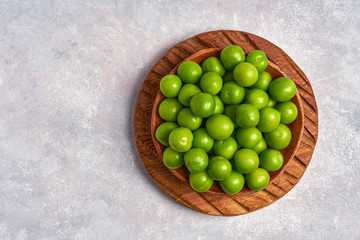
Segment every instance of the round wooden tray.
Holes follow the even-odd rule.
[[[155,64],[146,77],[140,89],[137,99],[134,118],[135,138],[139,154],[146,169],[157,185],[170,196],[183,205],[197,211],[212,215],[222,215],[229,216],[245,214],[262,208],[276,201],[292,189],[303,175],[309,163],[316,144],[318,129],[318,118],[316,102],[309,80],[301,70],[287,54],[278,47],[263,38],[249,33],[238,31],[219,30],[200,34],[183,41],[172,48]],[[151,116],[155,98],[159,89],[159,83],[162,77],[166,75],[184,59],[201,50],[212,48],[222,48],[233,44],[241,46],[246,54],[256,49],[264,51],[270,60],[280,67],[282,71],[296,83],[298,92],[300,94],[304,112],[304,131],[299,147],[293,159],[283,173],[272,183],[267,186],[264,190],[256,192],[250,195],[221,195],[204,192],[200,193],[193,190],[190,186],[179,179],[165,167],[157,152],[151,136]]]

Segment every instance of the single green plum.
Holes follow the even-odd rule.
[[[202,75],[202,69],[198,63],[191,61],[184,61],[179,67],[177,71],[177,75],[179,76],[183,83],[188,84],[193,84],[197,83],[200,79]]]

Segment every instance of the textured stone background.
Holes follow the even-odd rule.
[[[290,1],[177,1],[166,0],[150,1],[98,1],[0,0],[0,239],[243,239],[360,239],[360,164],[360,82],[359,78],[360,58],[360,5],[358,0]],[[177,203],[165,194],[154,184],[142,165],[135,146],[133,131],[133,110],[138,90],[145,76],[157,59],[176,43],[201,32],[218,29],[231,29],[247,31],[264,37],[282,48],[300,66],[311,81],[317,100],[319,112],[319,139],[311,164],[299,184],[287,195],[272,205],[253,213],[236,217],[213,217],[193,211]]]

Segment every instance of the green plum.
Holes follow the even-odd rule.
[[[232,121],[234,123],[234,127],[238,127],[237,123],[236,122],[236,109],[237,109],[239,105],[238,104],[234,104],[232,105],[225,105],[224,110],[224,115],[228,116]]]
[[[190,109],[191,108],[182,108],[178,114],[177,119],[179,126],[188,128],[189,129],[192,131],[196,130],[197,129],[201,126],[202,120],[202,118],[195,115],[194,115]]]
[[[276,101],[274,100],[270,97],[269,96],[269,101],[267,106],[266,107],[274,108],[276,105]]]
[[[233,72],[231,71],[226,71],[223,77],[222,76],[223,80],[223,84],[224,83],[232,81],[236,81],[235,80],[233,76]]]
[[[208,93],[199,93],[197,94],[191,98],[190,105],[191,111],[197,116],[204,118],[206,118],[212,115],[214,111],[215,107],[215,102],[213,96]]]
[[[193,140],[192,147],[197,148],[201,148],[208,152],[213,148],[214,143],[214,139],[211,137],[210,136],[207,131],[206,128],[199,128],[193,132]]]
[[[246,174],[250,173],[259,167],[259,157],[257,153],[254,150],[245,148],[242,148],[236,152],[234,158],[236,170],[241,173]]]
[[[265,133],[270,132],[276,129],[280,122],[280,113],[274,108],[262,108],[264,109],[260,110],[260,120],[257,126],[257,128],[261,131]]]
[[[172,149],[173,149],[178,152],[185,152],[189,150],[192,146],[193,136],[192,132],[188,129],[183,127],[178,127],[170,132],[169,139],[169,143]]]
[[[257,82],[249,88],[255,88],[260,89],[264,91],[268,91],[269,86],[272,80],[272,78],[270,74],[268,72],[264,71],[259,73]]]
[[[202,75],[202,69],[198,63],[191,61],[184,61],[179,67],[177,71],[178,76],[179,76],[183,83],[188,84],[193,84],[197,83],[200,79]]]
[[[225,68],[230,71],[234,71],[232,70],[240,63],[245,61],[245,54],[242,48],[236,45],[231,45],[226,47],[221,51],[220,58]]]
[[[209,162],[208,168],[207,170],[209,175],[212,179],[217,180],[219,181],[224,180],[230,176],[232,168],[231,164],[229,160],[225,158],[220,156],[216,156],[216,157],[211,158]]]
[[[213,180],[214,181],[208,174],[207,171],[201,171],[203,172],[194,173],[190,173],[189,178],[190,184],[193,189],[198,192],[204,192],[210,189],[213,184]]]
[[[214,72],[207,72],[201,77],[200,82],[201,89],[205,92],[211,94],[211,95],[215,95],[220,92],[221,89],[223,84],[223,81],[220,75]]]
[[[220,92],[220,97],[222,101],[226,104],[238,104],[243,100],[245,96],[245,92],[244,88],[240,86],[234,81],[230,81],[230,82],[225,83]]]
[[[184,157],[185,165],[190,172],[192,173],[196,173],[200,172],[205,171],[209,163],[208,155],[207,154],[203,149],[199,148],[193,148],[191,149],[185,153]]]
[[[224,140],[219,140],[215,141],[214,146],[214,151],[217,156],[221,156],[226,158],[230,160],[232,159],[234,155],[238,148],[238,147],[237,143],[235,139],[231,137],[228,138]]]
[[[164,120],[170,122],[176,122],[178,113],[183,107],[179,101],[175,98],[166,98],[160,103],[158,111],[160,117]]]
[[[233,75],[235,80],[240,86],[245,87],[249,87],[253,85],[257,82],[258,78],[258,72],[255,66],[250,63],[246,62],[241,62],[243,63],[239,63],[235,68],[233,72]]]
[[[270,176],[268,172],[264,169],[260,168],[257,168],[252,172],[248,174],[245,175],[245,178],[247,186],[251,189],[257,191],[264,189],[268,184],[270,180]]]
[[[285,125],[281,123],[280,123],[276,129],[268,133],[265,133],[264,136],[267,143],[270,147],[277,150],[281,150],[287,147],[290,143],[292,136],[291,130]]]
[[[184,165],[184,153],[175,151],[175,150],[170,147],[169,147],[165,149],[163,153],[163,162],[165,166],[172,169],[176,169]]]
[[[278,103],[275,107],[279,112],[281,116],[281,123],[285,124],[289,124],[296,120],[298,114],[298,110],[296,106],[293,102],[287,101],[289,102],[284,102]]]
[[[206,128],[210,136],[216,140],[224,140],[231,136],[231,133],[232,135],[234,129],[234,125],[230,118],[228,116],[221,114],[215,114],[210,117],[206,122]]]
[[[243,147],[248,148],[252,148],[258,143],[261,141],[262,137],[261,131],[258,128],[254,127],[251,127],[247,128],[240,128],[237,130],[236,137],[238,144]]]
[[[178,95],[178,99],[182,105],[189,107],[190,105],[190,101],[192,97],[198,93],[201,93],[201,89],[197,86],[192,84],[185,84],[180,90]]]
[[[265,138],[263,137],[252,149],[259,155],[264,151],[267,149],[267,144]]]
[[[215,108],[213,114],[215,114],[220,113],[220,114],[224,112],[224,105],[219,96],[215,95],[213,96],[215,104]]]
[[[245,182],[245,179],[243,175],[235,170],[232,170],[232,171],[229,177],[219,182],[221,188],[225,193],[230,194],[235,194],[241,191],[244,186]]]
[[[296,92],[296,86],[294,82],[289,78],[285,77],[281,77],[272,81],[269,87],[269,93],[271,97],[275,100],[279,102],[284,102],[288,101],[295,96]]]
[[[276,171],[280,169],[282,167],[284,158],[283,157],[282,153],[280,151],[273,149],[266,149],[260,156],[260,167],[268,171],[268,172],[272,171]]]
[[[251,52],[246,56],[246,62],[248,62],[254,65],[258,71],[258,72],[262,72],[267,68],[268,64],[268,60],[264,52],[260,50],[255,50]]]
[[[162,94],[166,97],[171,98],[177,97],[180,90],[182,86],[182,82],[180,78],[177,76],[173,74],[170,74],[163,77],[160,82],[160,90]]]
[[[176,123],[172,122],[165,122],[161,124],[160,124],[156,130],[155,134],[156,138],[161,144],[165,146],[169,146],[169,140],[168,142],[170,132],[176,128],[179,127]]]
[[[219,74],[222,78],[224,75],[226,70],[225,69],[222,63],[219,58],[215,57],[210,57],[206,59],[205,59],[202,64],[202,69],[203,73],[212,72]]]
[[[268,94],[264,91],[263,90],[254,88],[249,90],[248,91],[245,96],[245,103],[248,103],[253,105],[259,110],[266,107],[268,104],[269,98]]]
[[[236,123],[242,128],[255,127],[259,122],[260,117],[259,110],[254,106],[250,104],[242,104],[238,106],[236,110]]]

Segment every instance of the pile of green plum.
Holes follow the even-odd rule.
[[[192,61],[185,61],[178,67],[177,74],[166,75],[160,82],[160,91],[166,97],[160,104],[158,110],[159,115],[164,121],[156,130],[156,138],[163,145],[167,147],[163,153],[163,162],[168,168],[175,169],[185,165],[189,172],[189,181],[192,188],[199,192],[207,191],[213,185],[214,181],[218,181],[222,190],[228,194],[235,194],[241,191],[245,183],[250,189],[258,191],[264,189],[270,181],[270,176],[268,172],[276,171],[282,167],[284,159],[280,151],[288,146],[293,135],[287,125],[297,118],[298,110],[295,104],[290,101],[296,93],[296,85],[291,79],[284,77],[273,79],[269,73],[265,71],[268,65],[268,60],[266,54],[258,49],[246,55],[241,47],[234,45],[224,47],[219,57],[210,57],[204,60],[201,65]]]

